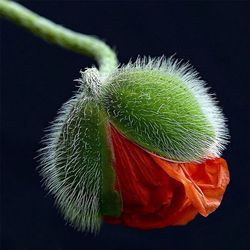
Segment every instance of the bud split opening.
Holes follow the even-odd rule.
[[[136,64],[131,64],[117,69],[105,79],[100,76],[98,71],[94,68],[82,72],[81,84],[77,94],[62,107],[45,141],[45,146],[41,151],[41,172],[46,186],[53,195],[66,220],[79,230],[95,232],[99,230],[102,216],[119,217],[126,209],[126,200],[123,196],[123,191],[116,187],[119,183],[113,166],[116,161],[114,152],[118,152],[114,147],[115,143],[111,139],[111,126],[123,136],[146,152],[169,161],[175,162],[196,163],[195,167],[207,159],[219,157],[228,139],[228,134],[223,115],[196,72],[187,65],[182,65],[171,59],[147,59],[137,59]],[[133,160],[130,153],[126,153],[126,149],[118,154],[124,154],[121,158],[131,164]],[[125,180],[135,181],[136,177],[131,170]],[[143,172],[147,172],[146,165],[141,167]],[[122,169],[121,173],[126,173],[126,169]],[[123,163],[123,167],[127,165]]]

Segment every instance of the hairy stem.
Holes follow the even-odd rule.
[[[117,58],[115,52],[106,44],[102,41],[96,38],[91,36],[78,33],[54,23],[47,19],[40,16],[17,3],[11,1],[5,0],[0,0],[0,17],[3,17],[25,28],[34,34],[40,37],[46,41],[51,43],[56,44],[62,47],[73,51],[90,57],[94,59],[98,62],[101,74],[107,74],[114,69],[117,65]]]

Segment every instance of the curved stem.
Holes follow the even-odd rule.
[[[78,53],[80,53],[95,59],[99,63],[100,72],[103,74],[107,74],[114,69],[117,65],[117,58],[115,52],[106,44],[102,41],[94,37],[87,35],[82,34],[75,32],[56,24],[49,20],[40,16],[17,3],[10,1],[4,0],[0,0],[0,16],[5,18],[25,28],[34,34],[51,43],[56,44],[60,46]]]

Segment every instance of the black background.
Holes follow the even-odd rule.
[[[231,136],[231,143],[223,155],[230,167],[231,181],[222,203],[218,210],[206,218],[199,216],[186,226],[147,231],[142,231],[121,226],[103,225],[100,234],[96,236],[80,233],[67,226],[58,211],[53,205],[53,199],[45,193],[40,183],[41,179],[36,171],[37,163],[34,158],[45,129],[54,118],[58,109],[72,94],[75,89],[73,79],[79,78],[79,69],[93,65],[93,61],[85,57],[46,43],[20,28],[6,21],[1,21],[1,243],[3,249],[175,249],[249,249],[249,162],[249,29],[248,25],[249,2],[245,1],[182,2],[146,1],[131,2],[68,1],[22,1],[24,5],[36,12],[74,30],[103,38],[117,50],[120,62],[125,63],[131,58],[135,59],[138,54],[155,56],[176,54],[176,58],[182,58],[190,61],[216,94],[228,120]]]

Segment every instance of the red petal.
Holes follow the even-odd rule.
[[[185,224],[194,218],[198,212],[204,216],[212,212],[219,206],[226,188],[229,182],[229,174],[226,162],[221,158],[206,161],[200,164],[194,163],[175,163],[168,161],[146,151],[123,136],[115,129],[111,127],[113,147],[115,158],[115,169],[117,177],[116,189],[120,192],[123,202],[123,211],[119,218],[105,216],[104,220],[109,223],[119,223],[133,227],[144,229],[157,228],[164,227],[170,225],[181,225]]]

